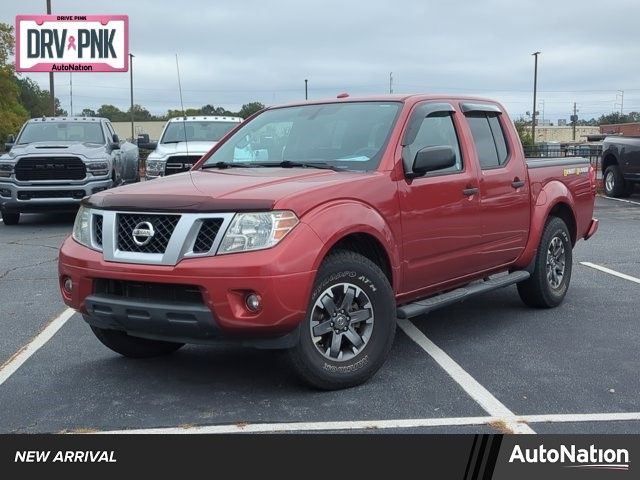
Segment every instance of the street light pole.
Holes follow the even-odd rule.
[[[536,142],[535,132],[536,122],[536,108],[537,104],[536,100],[537,92],[537,77],[538,55],[542,52],[537,51],[532,54],[535,58],[534,75],[533,103],[532,122],[532,140],[534,147]]]
[[[51,116],[55,116],[56,114],[55,102],[54,83],[54,79],[53,72],[49,72],[49,80],[50,102]],[[51,15],[51,0],[46,0],[47,15]]]
[[[131,128],[131,138],[133,143],[134,137],[134,115],[133,84],[133,61],[134,55],[129,52],[129,58],[130,80],[130,106]]]
[[[305,100],[308,100],[308,79],[306,79],[304,80],[305,84]]]

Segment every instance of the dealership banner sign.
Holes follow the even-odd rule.
[[[17,15],[16,20],[16,70],[21,72],[128,72],[128,15]]]

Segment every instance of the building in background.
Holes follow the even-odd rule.
[[[640,122],[635,122],[631,123],[627,123],[604,125],[600,125],[600,133],[605,134],[615,134],[627,136],[640,136]]]
[[[566,143],[573,142],[573,126],[544,126],[536,125],[536,143],[551,142],[561,142]],[[575,141],[578,142],[585,142],[588,135],[600,134],[600,128],[596,126],[576,126]],[[529,132],[531,131],[531,126],[526,127]]]

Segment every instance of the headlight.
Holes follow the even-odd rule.
[[[218,250],[218,254],[223,254],[271,248],[281,241],[299,222],[297,217],[292,211],[275,211],[271,212],[243,213],[236,214],[225,234]]]
[[[91,247],[90,232],[91,234],[91,210],[82,206],[81,206],[78,211],[75,221],[72,234],[73,239],[84,246]]]
[[[4,177],[6,178],[10,177],[13,173],[14,165],[13,163],[0,163],[0,177]]]
[[[94,175],[106,175],[108,172],[108,163],[106,162],[89,162],[91,163],[87,163],[87,170],[89,171]]]
[[[147,159],[146,166],[146,167],[147,172],[154,174],[154,175],[164,171],[165,165],[165,161],[163,160],[153,160]]]

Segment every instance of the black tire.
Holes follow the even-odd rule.
[[[19,222],[20,217],[20,213],[11,213],[2,211],[2,220],[5,225],[17,225]]]
[[[92,331],[101,343],[115,352],[130,358],[147,358],[170,354],[182,347],[185,344],[163,341],[146,339],[128,335],[124,332],[115,330],[103,329],[97,327],[91,326]]]
[[[545,226],[539,246],[535,262],[535,268],[530,278],[516,285],[521,299],[527,306],[539,308],[552,308],[561,304],[565,297],[570,283],[572,268],[572,244],[568,228],[562,219],[555,217],[550,217]],[[562,277],[558,283],[558,276],[550,279],[548,267],[552,271],[557,261],[548,266],[550,250],[557,237],[562,245],[564,257],[564,265]]]
[[[633,184],[630,182],[626,182],[618,165],[611,165],[605,170],[604,177],[604,185],[605,195],[616,198],[622,198],[630,196],[633,191]]]
[[[396,327],[396,307],[394,294],[387,278],[380,268],[366,257],[350,251],[339,250],[326,257],[317,274],[305,319],[300,328],[300,337],[297,345],[288,351],[291,361],[296,371],[305,382],[318,389],[331,390],[351,387],[364,383],[380,368],[386,359],[393,343]],[[337,334],[341,337],[338,349],[347,351],[340,360],[328,358],[330,347],[323,353],[325,336],[333,338],[335,330],[326,333],[318,343],[314,342],[313,326],[320,324],[312,319],[320,318],[318,314],[324,307],[317,307],[321,295],[325,299],[327,290],[333,287],[339,292],[342,287],[345,293],[341,298],[333,297],[339,309],[350,288],[355,295],[351,302],[344,300],[347,322],[343,333]],[[360,349],[355,348],[350,336],[352,328],[357,331],[359,341],[366,339]],[[356,310],[371,318],[367,321],[356,323]],[[322,318],[322,322],[332,320],[326,308],[326,316]],[[341,310],[336,310],[339,318]]]

